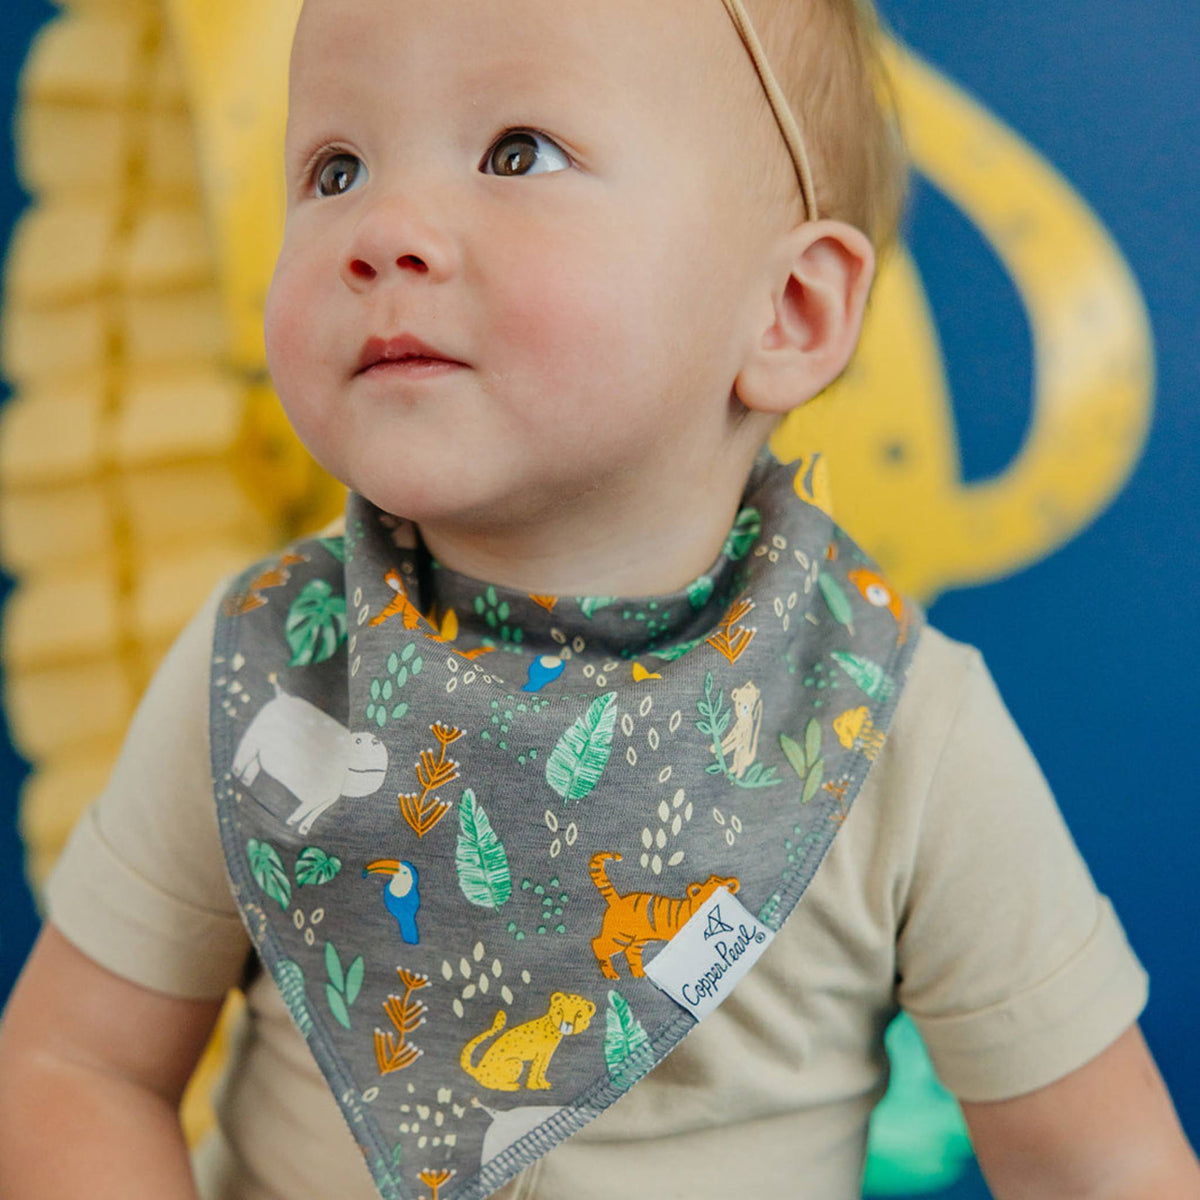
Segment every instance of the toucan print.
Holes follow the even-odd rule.
[[[380,859],[368,864],[363,871],[364,878],[371,874],[387,875],[391,878],[383,893],[385,908],[397,920],[401,936],[405,943],[415,945],[419,943],[416,914],[420,904],[417,869],[411,862],[392,859]]]

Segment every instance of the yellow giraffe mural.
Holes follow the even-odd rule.
[[[20,812],[32,883],[42,881],[80,810],[103,785],[138,696],[166,647],[216,580],[340,511],[341,489],[319,471],[291,433],[266,378],[261,326],[263,300],[282,226],[281,156],[288,46],[299,0],[71,0],[38,36],[23,74],[18,134],[20,174],[35,200],[15,231],[5,282],[2,368],[15,393],[0,420],[0,559],[18,581],[3,622],[7,711],[15,744],[32,765]],[[884,266],[857,362],[839,385],[780,427],[772,447],[798,466],[797,489],[827,508],[882,562],[899,588],[930,600],[941,589],[988,580],[1046,555],[1094,517],[1118,492],[1137,460],[1149,421],[1153,368],[1148,321],[1135,283],[1109,236],[1084,202],[1035,151],[928,66],[895,47],[889,59],[916,168],[963,210],[997,250],[1027,308],[1035,346],[1034,420],[1025,446],[1002,475],[968,488],[961,483],[951,399],[917,264],[900,248]],[[198,1138],[210,1120],[204,1097],[236,999],[185,1104],[189,1134]],[[68,682],[76,700],[67,712],[59,702]]]

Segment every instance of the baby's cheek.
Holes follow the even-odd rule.
[[[500,342],[536,359],[546,376],[562,384],[590,374],[602,360],[612,368],[613,346],[627,347],[636,330],[637,299],[621,284],[615,264],[544,253],[534,261],[515,262],[497,277],[497,302],[492,309]]]

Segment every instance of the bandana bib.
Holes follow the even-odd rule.
[[[350,495],[344,538],[306,540],[247,572],[227,596],[216,625],[211,700],[212,761],[222,843],[240,915],[342,1109],[384,1200],[478,1200],[617,1101],[728,995],[797,904],[882,746],[921,623],[856,547],[821,511],[797,498],[795,471],[764,455],[755,466],[736,521],[713,568],[678,594],[639,599],[526,595],[463,577],[431,560],[413,527]]]

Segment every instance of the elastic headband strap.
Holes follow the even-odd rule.
[[[752,59],[771,107],[793,160],[805,206],[807,219],[818,220],[816,193],[811,166],[802,135],[787,99],[778,83],[741,0],[722,0]]]

